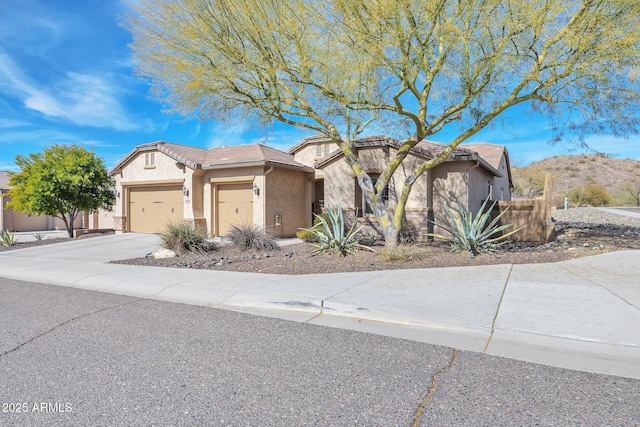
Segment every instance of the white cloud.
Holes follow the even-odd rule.
[[[112,74],[93,74],[70,72],[50,87],[44,87],[25,74],[7,53],[0,48],[0,85],[4,92],[22,101],[25,107],[38,112],[49,118],[53,118],[77,125],[112,129],[120,131],[148,130],[154,128],[150,120],[134,121],[126,111],[119,98],[117,79]]]
[[[30,123],[25,121],[12,119],[2,118],[0,118],[0,128],[4,129],[11,128],[27,127],[31,125]]]

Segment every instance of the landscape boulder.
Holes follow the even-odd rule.
[[[162,259],[173,258],[177,257],[177,255],[174,251],[167,249],[163,248],[155,252],[153,256],[156,259]]]

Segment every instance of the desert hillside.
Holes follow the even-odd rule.
[[[587,188],[601,187],[610,197],[609,205],[637,205],[640,194],[640,161],[628,159],[621,159],[599,155],[590,154],[588,155],[565,155],[548,158],[522,168],[512,168],[514,183],[518,196],[527,198],[536,195],[542,189],[545,173],[551,173],[553,182],[552,197],[556,203],[561,203],[565,196],[574,195]],[[590,204],[577,202],[571,204]]]

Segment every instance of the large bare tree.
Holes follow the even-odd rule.
[[[137,74],[150,79],[155,95],[177,112],[206,120],[223,119],[243,120],[251,116],[267,122],[276,121],[321,132],[340,146],[383,230],[388,247],[396,244],[408,195],[416,178],[446,159],[457,146],[487,126],[505,111],[520,105],[548,114],[558,137],[584,144],[586,134],[628,135],[638,131],[638,62],[640,2],[627,0],[264,0],[132,0],[121,24],[133,34],[133,48]],[[407,132],[397,153],[391,157],[374,185],[359,162],[354,142],[375,121]],[[419,165],[405,181],[396,206],[386,207],[381,193],[415,144],[446,129],[457,130],[442,154]]]

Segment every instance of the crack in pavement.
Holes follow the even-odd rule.
[[[482,352],[486,354],[486,353],[491,342],[495,331],[495,324],[498,317],[501,306],[506,292],[510,277],[512,273],[513,269],[513,264],[511,264],[509,272],[507,276],[499,302],[493,320],[492,319],[491,332],[489,338]]]
[[[83,314],[67,320],[54,326],[48,330],[36,336],[31,338],[12,349],[8,350],[1,354],[0,353],[0,358],[5,356],[18,350],[24,346],[40,338],[45,336],[67,324],[83,318],[109,310],[115,308],[117,308],[136,303],[143,300],[137,297],[135,300],[113,306],[106,307],[95,311]]]
[[[448,365],[443,367],[439,370],[436,373],[432,378],[432,384],[429,391],[423,400],[416,413],[414,417],[414,421],[411,427],[419,427],[422,415],[426,406],[434,395],[438,385],[438,379],[441,374],[452,368],[455,364],[457,360],[458,353],[459,349],[454,349],[453,352],[452,357]]]
[[[640,310],[640,308],[630,301],[619,295],[615,292],[610,289],[606,286],[599,283],[593,280],[583,276],[578,273],[571,270],[561,265],[561,268],[570,273],[588,282],[592,283],[608,292],[617,298],[623,301],[627,304],[633,307],[638,310]]]

